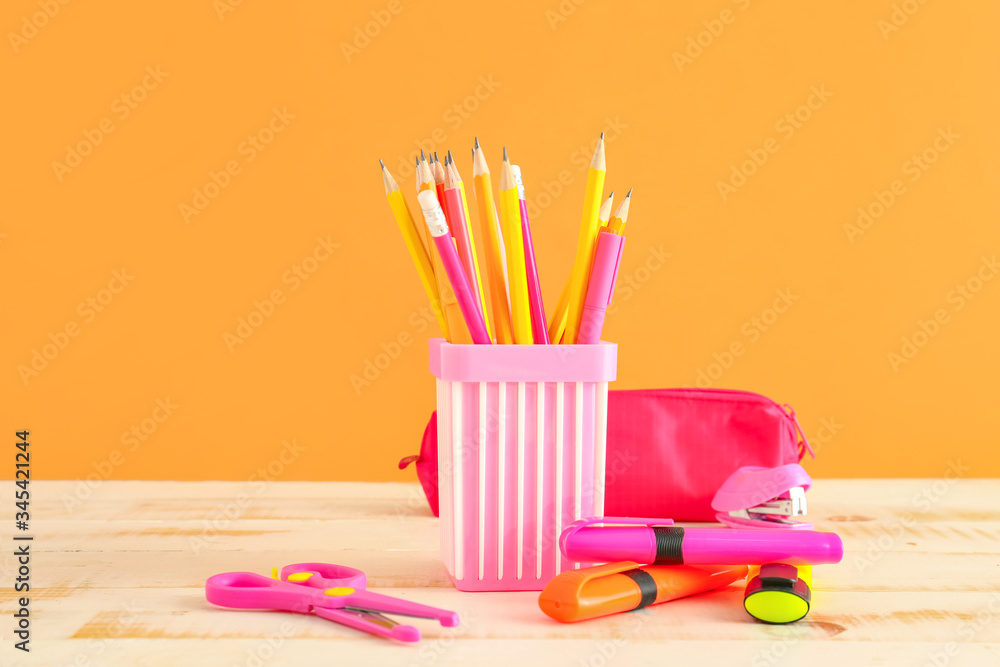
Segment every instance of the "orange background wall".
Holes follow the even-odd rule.
[[[820,455],[808,468],[818,476],[942,476],[958,467],[968,476],[1000,475],[997,328],[1000,311],[997,94],[999,5],[989,2],[776,3],[751,1],[526,3],[185,1],[172,3],[8,0],[1,11],[5,145],[0,178],[0,270],[3,274],[0,422],[11,443],[15,429],[30,428],[36,478],[247,479],[263,468],[284,479],[412,480],[394,464],[414,452],[435,401],[425,342],[438,331],[384,197],[376,158],[385,158],[415,207],[409,165],[415,148],[452,149],[470,182],[469,147],[478,135],[496,173],[503,144],[524,172],[545,299],[553,307],[571,266],[590,148],[598,132],[608,132],[608,188],[635,190],[617,302],[604,337],[620,344],[619,388],[706,385],[754,390],[795,406]],[[237,330],[258,304],[269,314],[256,329]]]

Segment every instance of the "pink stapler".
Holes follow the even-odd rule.
[[[712,507],[719,513],[715,516],[721,523],[734,528],[793,529],[811,530],[813,525],[791,518],[807,514],[805,491],[811,487],[811,477],[797,462],[773,468],[749,466],[741,467],[726,480],[713,498]]]

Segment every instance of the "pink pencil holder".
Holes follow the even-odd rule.
[[[577,518],[603,515],[608,382],[616,379],[617,344],[603,343],[595,345],[453,345],[441,339],[430,340],[430,370],[437,379],[438,458],[441,554],[449,575],[460,591],[541,590],[550,579],[562,571],[588,565],[563,560],[557,544],[562,529]]]

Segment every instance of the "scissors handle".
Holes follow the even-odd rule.
[[[324,604],[328,600],[320,590],[269,578],[252,572],[229,572],[211,576],[206,583],[206,599],[213,604],[229,608],[252,609],[273,609],[307,613],[315,606]]]
[[[285,566],[281,570],[281,579],[287,581],[294,575],[308,573],[314,575],[294,582],[301,585],[316,588],[350,587],[356,590],[362,590],[366,588],[366,576],[363,571],[345,566],[325,563],[305,562]]]

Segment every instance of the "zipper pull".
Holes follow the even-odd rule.
[[[788,415],[792,420],[801,439],[799,443],[799,460],[800,462],[804,457],[806,449],[814,460],[815,458],[815,454],[802,428],[797,419],[795,411],[788,403],[781,405],[782,408],[787,409]]]

